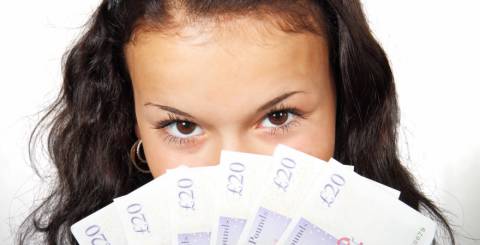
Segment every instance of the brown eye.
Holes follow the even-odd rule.
[[[194,123],[186,121],[178,121],[176,125],[178,131],[183,134],[188,135],[194,132],[196,125]]]
[[[274,125],[278,126],[284,124],[288,119],[289,115],[288,114],[290,113],[283,111],[272,112],[268,117],[269,121]]]

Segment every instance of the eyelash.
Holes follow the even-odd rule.
[[[297,117],[299,117],[303,119],[305,119],[305,114],[295,107],[290,107],[283,104],[280,104],[280,105],[271,109],[266,115],[266,117],[267,117],[277,112],[283,112],[290,113],[294,115],[294,119],[290,122],[284,125],[270,129],[270,134],[273,136],[277,134],[277,130],[281,130],[282,135],[287,133],[290,128],[290,127],[298,125],[298,122]]]
[[[284,112],[293,114],[295,118],[287,124],[277,127],[271,128],[269,134],[272,135],[276,135],[278,130],[281,130],[283,134],[287,133],[290,127],[297,125],[298,123],[297,117],[305,119],[305,113],[301,111],[295,107],[290,107],[282,104],[269,110],[266,114],[262,119],[263,120],[273,114],[280,112]],[[155,125],[154,129],[163,129],[173,123],[186,122],[195,123],[188,120],[180,118],[176,114],[170,113],[168,115],[169,119],[164,120],[160,121]],[[184,144],[193,143],[196,137],[182,138],[178,137],[168,134],[167,134],[164,140],[169,143],[179,144],[180,145]]]
[[[190,122],[190,121],[183,119],[172,113],[168,113],[168,115],[169,119],[164,120],[160,121],[156,124],[154,128],[157,129],[163,129],[173,123],[177,123],[179,122],[186,121]],[[167,133],[167,134],[164,139],[167,143],[172,143],[182,145],[182,144],[191,143],[194,141],[194,137],[186,138],[182,138],[171,135]]]

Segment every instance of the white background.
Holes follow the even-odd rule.
[[[362,0],[372,29],[389,56],[396,79],[402,116],[401,139],[402,159],[418,179],[424,189],[440,206],[449,211],[449,215],[459,234],[459,244],[480,244],[480,241],[465,240],[463,236],[480,238],[480,170],[480,88],[480,5],[478,0],[447,1],[443,0]],[[12,244],[11,235],[18,223],[24,216],[44,184],[33,173],[29,164],[27,149],[28,136],[39,116],[38,112],[46,106],[55,98],[61,83],[60,67],[61,55],[79,34],[82,25],[99,1],[93,0],[8,1],[2,0],[0,4],[0,72],[1,77],[0,102],[0,244]],[[40,155],[40,163],[49,164]]]

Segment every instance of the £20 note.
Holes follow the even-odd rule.
[[[247,222],[246,227],[239,240],[239,244],[252,244],[271,245],[275,244],[290,223],[296,212],[298,203],[302,200],[309,189],[314,179],[320,174],[327,163],[319,159],[294,149],[285,145],[278,145],[274,150],[272,167],[269,170],[264,181],[264,187],[261,193],[261,197],[252,208],[253,212]]]
[[[352,172],[330,164],[323,174],[317,179],[304,203],[300,206],[299,211],[277,244],[327,245],[346,244],[355,244],[359,245],[368,244],[386,244],[399,245],[403,244],[416,245],[431,245],[435,231],[435,226],[434,222],[398,200],[393,196],[391,191],[385,191],[378,188],[378,183],[370,181]]]
[[[169,196],[169,205],[171,208],[172,232],[172,244],[193,245],[210,245],[211,226],[213,219],[214,192],[212,192],[214,181],[213,181],[217,167],[199,167],[191,168],[184,166],[171,170],[167,170],[166,176],[168,180]]]
[[[126,245],[127,241],[124,235],[122,226],[117,215],[113,203],[108,205],[88,216],[71,226],[71,230],[78,243],[82,245],[100,244],[105,245]]]
[[[247,220],[249,216],[250,206],[254,201],[258,199],[260,192],[260,188],[265,180],[267,172],[271,165],[273,159],[271,156],[223,150],[221,153],[221,157],[218,174],[216,180],[216,185],[214,191],[217,197],[215,206],[214,219],[211,244],[234,245],[238,243],[238,240],[245,226]]]
[[[123,225],[125,234],[129,244],[158,245],[171,245],[171,235],[170,212],[167,200],[167,192],[166,179],[164,176],[160,176],[127,195],[114,199],[114,203],[120,220]]]

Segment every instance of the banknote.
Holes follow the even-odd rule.
[[[269,170],[264,181],[264,186],[259,199],[252,207],[252,212],[239,239],[239,244],[252,244],[271,245],[275,244],[287,227],[298,210],[297,205],[303,199],[316,177],[326,168],[327,162],[287,146],[280,144],[274,149],[272,166]]]
[[[128,244],[121,224],[119,218],[116,214],[116,210],[112,203],[104,207],[92,214],[88,216],[71,226],[71,231],[77,241],[81,245],[104,244],[115,245],[126,245]]]
[[[392,197],[391,193],[371,190],[377,190],[377,184],[360,177],[352,172],[330,164],[312,186],[310,191],[295,217],[279,240],[278,244],[324,245],[331,244],[386,244],[399,245],[404,244],[427,245],[431,244],[435,233],[435,223],[412,208]]]
[[[385,192],[396,199],[398,199],[400,195],[400,191],[390,187],[374,181],[357,174],[357,176],[356,177],[365,179],[363,180],[371,183],[373,189],[369,191],[373,191],[375,188],[379,191]],[[353,166],[349,165],[345,165],[341,163],[332,157],[328,162],[333,166],[338,167],[343,167],[351,171],[353,171]]]
[[[125,235],[129,244],[156,245],[171,245],[171,232],[170,211],[168,207],[167,197],[167,182],[165,176],[160,176],[127,195],[114,199],[114,204],[119,218],[123,226]]]
[[[275,149],[273,155],[267,155],[221,150],[219,165],[206,167],[193,167],[181,166],[174,169],[168,169],[166,173],[126,195],[114,199],[112,203],[91,214],[73,225],[70,229],[80,245],[166,244],[200,245],[217,245],[252,244],[271,245],[275,244],[322,245],[326,244],[339,245],[389,244],[426,245],[431,244],[437,227],[432,220],[398,200],[399,191],[359,175],[352,165],[345,165],[333,158],[325,161],[280,143]]]
[[[193,245],[209,245],[210,241],[213,218],[214,192],[212,192],[214,185],[214,179],[216,175],[218,167],[215,166],[190,168],[185,166],[181,166],[172,170],[167,170],[166,177],[168,182],[167,187],[169,190],[168,201],[171,209],[170,216],[172,223],[172,244]]]
[[[249,215],[250,205],[260,197],[260,189],[265,179],[267,172],[272,165],[272,156],[222,150],[221,154],[218,174],[216,178],[216,184],[214,190],[216,197],[214,217],[214,221],[212,229],[212,236],[211,245],[233,245],[237,244],[241,233],[243,230]]]

